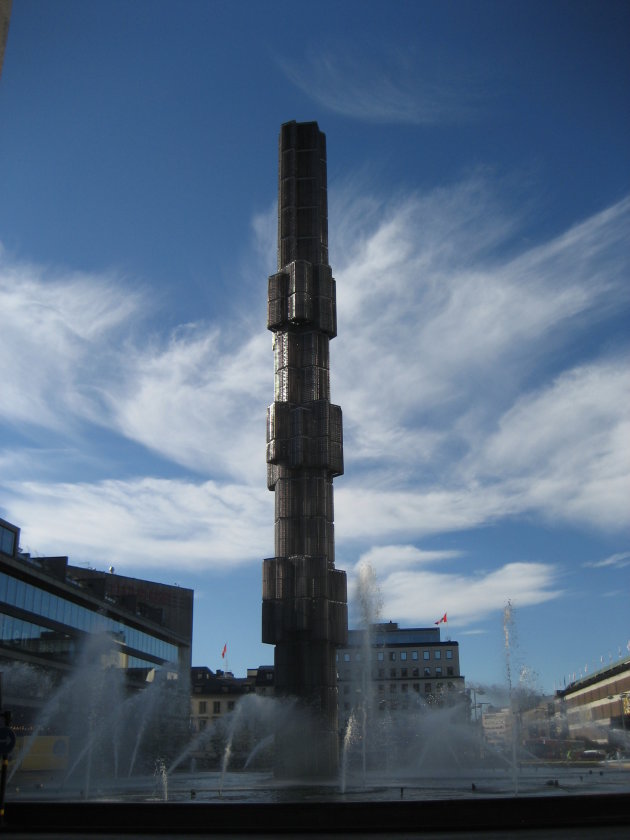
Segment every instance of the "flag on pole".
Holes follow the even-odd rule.
[[[221,658],[225,658],[227,650],[227,644],[224,644],[224,645],[221,656],[223,657]]]
[[[438,625],[442,623],[447,623],[447,613],[445,612],[443,616],[441,618],[434,622],[435,625]]]

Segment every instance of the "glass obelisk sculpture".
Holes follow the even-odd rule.
[[[347,635],[347,591],[345,571],[335,570],[333,498],[333,478],[343,473],[342,415],[340,407],[330,403],[329,342],[336,334],[336,287],[328,261],[326,139],[315,122],[302,123],[288,122],[281,127],[279,145],[278,240],[278,272],[268,278],[268,329],[273,332],[275,379],[274,403],[268,408],[267,439],[268,488],[275,492],[275,557],[263,561],[263,642],[275,645],[275,695],[297,697],[296,712],[309,717],[310,725],[284,723],[276,733],[276,775],[328,777],[336,774],[338,762],[336,647],[345,643]]]

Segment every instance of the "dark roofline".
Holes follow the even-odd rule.
[[[616,676],[626,671],[630,671],[630,656],[618,662],[600,669],[587,677],[575,681],[569,684],[566,688],[558,689],[556,693],[558,697],[564,697],[582,689],[598,683],[607,678]]]

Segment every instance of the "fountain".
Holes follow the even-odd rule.
[[[40,708],[33,723],[18,728],[18,744],[12,758],[8,781],[22,784],[30,778],[52,780],[59,790],[71,796],[78,789],[82,798],[89,799],[94,787],[99,791],[103,784],[123,786],[123,780],[138,774],[150,772],[157,760],[167,761],[188,737],[189,700],[188,677],[177,680],[175,670],[166,669],[149,674],[151,678],[140,691],[128,691],[124,671],[114,665],[114,646],[106,633],[88,637],[76,668],[55,687],[50,676],[25,664],[16,663],[2,671],[6,699],[19,698],[27,707],[36,705]],[[65,753],[56,772],[34,774],[27,770],[29,756],[43,736],[54,740],[58,755],[63,745]],[[43,685],[50,696],[44,701],[41,696]]]
[[[273,733],[290,720],[299,731],[301,710],[295,700],[244,695],[234,712],[199,733],[189,733],[189,690],[187,681],[166,669],[156,673],[141,691],[127,692],[122,671],[112,665],[107,637],[92,639],[77,669],[56,687],[45,683],[50,699],[37,698],[41,710],[30,743],[26,739],[13,757],[7,793],[7,813],[14,824],[55,826],[61,831],[82,814],[97,815],[113,830],[128,831],[141,813],[143,826],[164,827],[164,815],[157,817],[161,803],[189,809],[185,815],[175,809],[167,812],[191,824],[230,818],[230,831],[239,826],[253,832],[269,826],[270,814],[289,815],[299,824],[326,824],[342,833],[344,826],[368,833],[379,820],[386,819],[390,831],[422,821],[428,826],[451,821],[461,812],[472,826],[480,804],[492,800],[492,812],[511,820],[514,814],[529,815],[517,802],[535,801],[540,813],[540,799],[564,799],[554,813],[567,812],[584,818],[583,793],[605,795],[614,812],[627,806],[627,769],[607,767],[590,774],[569,765],[551,768],[538,764],[520,770],[515,791],[514,760],[487,746],[481,755],[478,733],[460,706],[433,708],[420,697],[409,708],[375,714],[367,654],[359,680],[360,698],[340,738],[340,771],[336,779],[320,783],[296,778],[280,782],[273,775]],[[69,748],[64,770],[34,777],[19,768],[39,734],[63,729]],[[4,669],[5,698],[30,691],[34,698],[43,684],[26,664]],[[366,570],[357,597],[366,622],[378,612],[378,593],[373,574]],[[193,758],[199,761],[209,743],[215,747],[216,763],[209,769],[194,769]],[[219,805],[229,810],[204,816],[204,809]],[[73,801],[72,817],[59,811],[67,801]],[[116,809],[102,811],[106,803],[116,803]],[[258,812],[263,805],[278,810]]]

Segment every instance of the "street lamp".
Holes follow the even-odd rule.
[[[485,695],[485,690],[479,687],[471,686],[470,689],[473,695],[473,700],[474,718],[475,724],[478,720],[477,709],[484,704],[483,703],[479,704],[477,702],[477,694],[481,695],[481,696]]]

